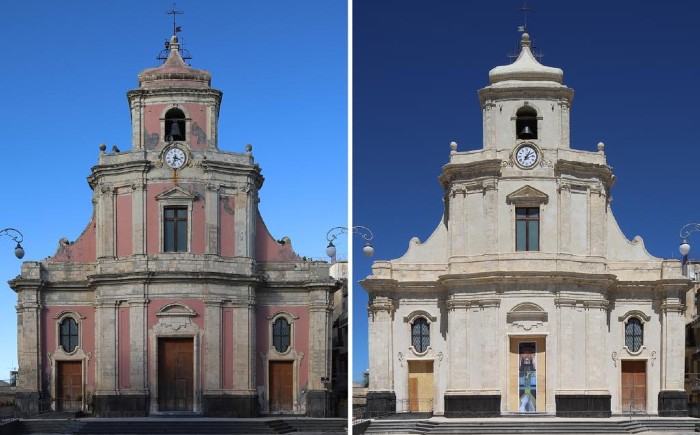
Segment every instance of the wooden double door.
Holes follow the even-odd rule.
[[[56,366],[57,373],[56,380],[56,403],[57,411],[80,411],[82,408],[83,390],[82,365],[82,361],[57,361]]]
[[[193,411],[193,398],[194,394],[193,387],[194,370],[193,363],[193,338],[159,338],[158,343],[158,399],[159,411]]]
[[[433,360],[408,360],[408,412],[429,412],[433,411],[434,382]]]
[[[646,360],[635,360],[623,361],[621,362],[621,398],[622,412],[633,412],[646,411]]]
[[[293,361],[269,361],[269,408],[270,412],[293,412]]]

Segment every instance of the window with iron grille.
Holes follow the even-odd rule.
[[[168,207],[164,209],[164,252],[187,252],[187,221],[188,207]]]
[[[71,353],[75,350],[78,345],[78,325],[76,321],[70,317],[66,317],[60,324],[60,343],[65,352]]]
[[[637,352],[640,350],[643,343],[643,326],[642,321],[635,317],[631,317],[625,325],[625,345],[629,351],[633,352]]]
[[[412,325],[412,344],[415,350],[419,353],[425,352],[430,344],[430,327],[427,320],[421,317],[415,320]]]
[[[291,331],[291,326],[288,321],[284,318],[280,317],[274,321],[273,326],[273,345],[277,352],[281,353],[286,352],[290,345]]]

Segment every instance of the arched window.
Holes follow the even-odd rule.
[[[428,322],[424,317],[419,317],[413,322],[412,327],[412,344],[415,350],[419,353],[425,352],[430,344],[430,327]]]
[[[291,327],[288,321],[284,317],[279,317],[274,321],[273,326],[273,345],[277,352],[282,353],[286,352],[290,345]]]
[[[538,139],[537,130],[537,111],[533,108],[528,106],[524,106],[517,111],[516,116],[516,137],[519,139]]]
[[[60,343],[64,351],[70,353],[74,351],[78,345],[78,325],[76,321],[71,317],[66,317],[60,324]]]
[[[643,325],[640,319],[635,317],[631,317],[625,324],[625,345],[630,352],[637,352],[640,350],[643,343]]]
[[[165,113],[165,140],[169,142],[174,141],[181,141],[185,140],[185,132],[186,120],[184,112],[177,108],[172,108]]]

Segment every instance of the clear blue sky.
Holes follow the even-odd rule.
[[[125,150],[131,147],[130,115],[125,92],[137,87],[137,73],[160,63],[155,58],[172,32],[172,17],[163,13],[172,7],[172,0],[71,1],[63,2],[41,0],[4,2],[0,16],[0,38],[3,42],[0,81],[3,165],[0,174],[0,228],[15,227],[24,233],[25,260],[40,260],[53,254],[61,237],[76,240],[92,215],[91,191],[85,179],[97,161],[100,142]],[[219,144],[221,150],[242,152],[249,142],[266,180],[260,194],[260,210],[274,238],[289,236],[297,253],[325,260],[326,231],[335,226],[347,224],[347,6],[344,0],[270,0],[208,1],[178,0],[180,40],[192,55],[191,65],[212,72],[212,85],[224,93],[220,115]],[[4,336],[0,359],[0,379],[8,379],[10,370],[16,366],[16,295],[5,282],[19,274],[21,264],[13,255],[14,244],[8,237],[0,237],[0,327]],[[338,257],[347,258],[347,241],[338,239]]]
[[[353,224],[369,226],[375,234],[375,259],[392,259],[403,255],[413,235],[425,242],[442,217],[442,191],[437,178],[449,155],[449,143],[455,140],[461,151],[482,148],[482,118],[476,90],[488,85],[488,72],[492,67],[509,63],[508,53],[516,48],[519,37],[517,26],[522,24],[521,1],[409,0],[405,1],[357,0],[353,1]],[[597,142],[604,141],[607,159],[618,179],[612,190],[612,210],[627,238],[641,235],[649,252],[657,257],[678,258],[679,230],[686,222],[700,222],[698,178],[700,63],[697,52],[699,3],[675,0],[665,2],[592,0],[584,2],[531,0],[527,29],[543,56],[542,63],[564,69],[564,83],[575,90],[571,116],[571,147],[594,152]],[[359,379],[367,366],[367,294],[356,283],[353,292],[353,379]],[[353,249],[355,283],[370,274],[370,262],[362,256],[358,240]],[[694,247],[689,256],[700,259],[700,233],[689,241]]]

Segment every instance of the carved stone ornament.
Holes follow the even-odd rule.
[[[403,367],[403,363],[405,358],[402,352],[398,352],[398,360],[400,364],[401,367]]]
[[[614,363],[614,366],[617,367],[618,353],[615,351],[613,351],[611,355],[611,357]]]

